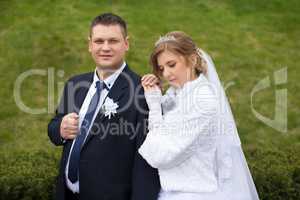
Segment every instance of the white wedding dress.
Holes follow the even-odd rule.
[[[162,189],[159,195],[159,200],[258,200],[259,198],[244,156],[233,116],[227,99],[211,59],[205,52],[199,49],[199,56],[203,57],[208,65],[208,71],[206,76],[201,74],[197,79],[186,83],[181,89],[169,88],[165,95],[161,97],[161,91],[156,91],[146,92],[145,94],[149,109],[149,130],[146,139],[138,151],[150,165],[158,169]]]

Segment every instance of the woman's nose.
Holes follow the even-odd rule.
[[[163,77],[168,78],[170,76],[170,72],[166,67],[163,71],[163,75],[162,73]]]

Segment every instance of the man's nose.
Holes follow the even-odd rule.
[[[110,47],[108,41],[105,41],[102,46],[102,50],[106,51],[110,50]]]

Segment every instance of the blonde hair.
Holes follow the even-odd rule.
[[[186,60],[188,64],[192,64],[190,59],[192,55],[195,55],[196,59],[196,63],[192,66],[195,68],[195,72],[198,77],[201,73],[206,73],[207,69],[207,65],[200,50],[190,36],[181,31],[174,31],[168,33],[164,36],[162,37],[156,42],[150,58],[150,64],[152,65],[153,69],[153,73],[159,77],[163,76],[162,75],[161,71],[158,65],[157,59],[159,55],[163,52],[167,50],[176,54],[182,55]]]

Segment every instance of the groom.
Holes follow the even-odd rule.
[[[95,18],[91,23],[89,41],[89,50],[96,64],[94,72],[78,75],[68,80],[65,86],[63,94],[55,116],[48,125],[48,135],[53,144],[63,146],[62,156],[56,190],[55,200],[71,200],[75,199],[86,200],[156,200],[160,187],[157,171],[149,166],[137,152],[145,137],[146,128],[145,121],[147,117],[147,106],[142,89],[139,76],[130,70],[124,59],[129,47],[126,24],[124,20],[118,16],[110,13],[105,13]]]

